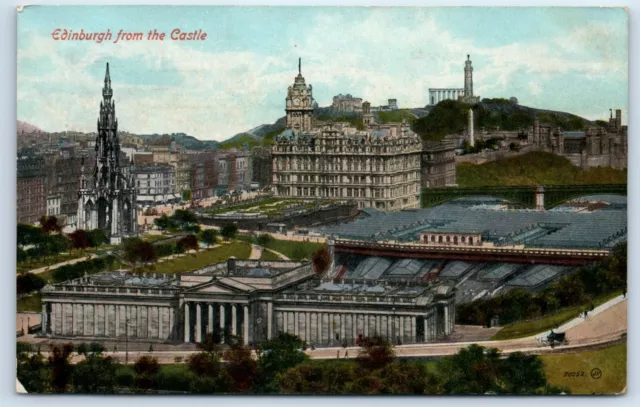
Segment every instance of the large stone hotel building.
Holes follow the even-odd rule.
[[[307,86],[300,70],[293,85],[289,87],[286,99],[287,128],[276,137],[272,150],[274,192],[276,196],[286,198],[350,199],[357,202],[359,208],[369,207],[390,211],[420,207],[422,140],[409,127],[408,123],[375,124],[369,102],[363,102],[362,126],[343,122],[330,123],[315,122],[313,114],[314,103],[311,85]]]

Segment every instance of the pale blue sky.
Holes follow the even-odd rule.
[[[397,98],[400,107],[418,107],[427,104],[429,87],[462,87],[464,61],[469,53],[474,65],[474,91],[482,97],[517,97],[522,105],[568,111],[592,119],[607,117],[609,108],[622,108],[625,124],[628,98],[627,84],[628,32],[626,12],[622,9],[590,8],[407,8],[269,7],[28,7],[18,16],[18,118],[49,131],[74,130],[95,131],[105,65],[109,61],[120,129],[138,133],[185,132],[200,138],[221,140],[263,123],[270,123],[283,115],[285,92],[297,73],[297,58],[302,56],[302,73],[313,86],[315,98],[321,106],[330,105],[333,94],[352,93],[376,105],[384,104],[387,98]],[[209,35],[205,41],[179,43],[175,41],[131,43],[55,41],[50,36],[55,28],[90,31],[121,30],[145,33],[155,28],[168,34],[174,27],[187,31],[202,29]]]

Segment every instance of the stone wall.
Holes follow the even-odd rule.
[[[519,156],[530,152],[543,150],[539,147],[534,145],[528,145],[520,147],[519,151],[512,151],[502,150],[490,152],[484,152],[473,154],[459,155],[455,157],[456,164],[464,163],[481,164],[488,162]]]

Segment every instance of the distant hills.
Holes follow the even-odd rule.
[[[36,133],[43,132],[42,130],[35,126],[25,122],[18,120],[17,121],[17,132],[18,134],[25,133]]]
[[[570,113],[533,108],[513,103],[506,99],[483,99],[480,103],[473,105],[464,104],[457,101],[447,100],[433,106],[385,111],[373,112],[375,118],[378,123],[398,122],[406,119],[411,125],[414,131],[425,140],[442,140],[446,135],[461,133],[467,126],[469,108],[474,110],[475,127],[479,128],[509,130],[513,131],[532,126],[536,115],[543,122],[568,131],[577,130],[584,130],[592,124],[603,125],[603,121],[593,122]],[[286,117],[282,116],[272,124],[262,124],[251,129],[237,134],[224,141],[202,140],[184,133],[158,134],[142,134],[122,133],[135,135],[146,140],[154,140],[168,135],[179,145],[192,150],[227,150],[233,148],[242,149],[245,145],[251,148],[257,146],[267,146],[272,144],[274,137],[284,129],[286,124]],[[315,112],[316,119],[324,121],[347,121],[357,127],[361,127],[362,121],[360,114],[336,112],[330,107],[318,107]],[[38,132],[47,133],[26,122],[18,121],[18,134]]]
[[[178,144],[182,146],[187,149],[194,150],[214,150],[218,149],[220,142],[213,140],[201,140],[189,135],[182,133],[161,134],[157,134],[135,134],[134,135],[144,139],[146,141],[152,141],[168,135]]]

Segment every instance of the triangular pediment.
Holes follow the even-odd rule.
[[[195,285],[187,288],[186,292],[193,293],[213,293],[232,294],[236,294],[254,290],[252,288],[243,284],[239,284],[229,280],[231,280],[226,278],[221,280],[216,280],[205,283]]]
[[[234,292],[235,291],[218,285],[209,285],[209,286],[201,288],[195,289],[191,292],[197,292],[216,293],[224,293],[233,294]]]

